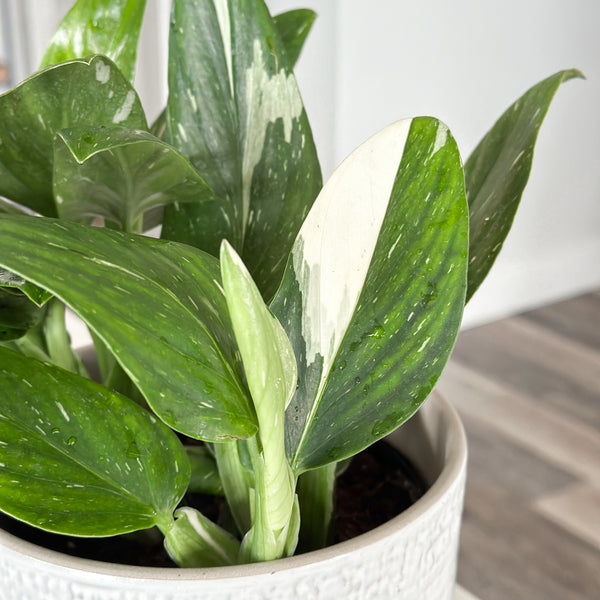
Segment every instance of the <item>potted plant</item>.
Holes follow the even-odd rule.
[[[43,69],[0,98],[0,294],[0,511],[43,530],[77,537],[138,536],[152,543],[158,535],[179,570],[102,564],[42,550],[3,533],[0,548],[0,580],[18,596],[93,598],[358,597],[449,598],[452,592],[464,475],[464,438],[454,412],[435,397],[409,421],[428,398],[453,347],[465,305],[490,268],[509,229],[529,173],[535,137],[559,83],[580,74],[564,70],[534,86],[500,118],[463,167],[455,141],[445,125],[432,117],[418,117],[391,124],[353,152],[323,187],[314,143],[292,70],[315,14],[297,10],[271,18],[262,0],[174,0],[169,43],[169,98],[165,111],[150,128],[131,82],[145,0],[78,0],[63,21],[45,56]],[[391,538],[383,528],[337,546],[329,546],[336,478],[351,458],[397,429],[395,442],[427,472],[431,490],[405,514],[395,518]],[[72,350],[64,322],[65,304],[79,315],[93,334],[98,382],[89,377],[90,367]],[[227,502],[217,523],[190,502],[189,490],[223,496]],[[365,546],[370,572],[361,580],[357,547]],[[161,222],[161,240],[140,235]],[[293,556],[299,541],[306,552]]]

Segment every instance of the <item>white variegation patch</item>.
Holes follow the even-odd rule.
[[[368,140],[356,150],[338,167],[322,190],[301,229],[293,250],[293,266],[298,278],[303,302],[303,335],[306,345],[306,362],[308,367],[320,355],[323,359],[322,379],[319,388],[319,394],[356,308],[388,206],[390,196],[409,132],[411,120],[407,119],[390,125]]]
[[[291,139],[293,122],[301,116],[303,108],[302,101],[294,75],[282,69],[272,76],[267,71],[260,40],[255,40],[253,51],[253,63],[245,72],[246,105],[248,109],[244,126],[244,143],[242,168],[243,196],[243,224],[247,224],[250,206],[250,189],[254,170],[260,161],[262,156],[268,125],[282,118],[285,140],[289,143]]]
[[[109,81],[111,73],[111,69],[110,65],[106,64],[101,60],[97,60],[96,65],[96,80],[102,84],[106,84]]]
[[[446,125],[441,122],[439,122],[436,134],[436,137],[432,154],[434,154],[443,147],[444,147],[446,143],[449,136],[449,131]]]
[[[131,90],[127,92],[127,93],[123,103],[119,109],[118,109],[113,118],[113,123],[116,124],[120,123],[124,121],[128,118],[132,111],[135,100],[135,93]]]
[[[231,95],[233,98],[234,94],[232,59],[231,36],[231,25],[228,4],[227,0],[214,0],[214,3],[222,39],[228,72]]]

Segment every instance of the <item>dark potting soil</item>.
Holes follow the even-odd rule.
[[[416,502],[427,489],[425,482],[412,464],[397,450],[383,441],[375,444],[354,458],[338,480],[334,537],[336,542],[343,541],[364,533],[386,522]],[[80,538],[49,533],[34,528],[0,513],[0,528],[14,535],[38,545],[70,555],[107,562],[145,566],[174,567],[162,546],[162,536],[156,529],[108,538]],[[185,498],[182,504],[197,507],[209,518],[217,521],[224,508],[224,499],[196,494]]]

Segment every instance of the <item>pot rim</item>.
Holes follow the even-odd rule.
[[[445,440],[429,440],[430,444],[444,446],[437,449],[444,463],[439,474],[422,497],[410,507],[384,524],[351,539],[321,549],[268,562],[205,568],[182,568],[139,566],[105,562],[73,556],[39,546],[21,539],[0,529],[0,548],[4,547],[30,558],[65,568],[130,579],[186,581],[184,580],[210,580],[245,577],[269,574],[299,568],[315,562],[325,561],[354,552],[362,547],[374,544],[388,536],[391,532],[407,526],[430,510],[449,489],[465,468],[467,453],[467,440],[461,420],[453,406],[439,393],[434,392],[411,419],[421,418],[423,412],[430,413],[444,426]],[[405,425],[391,435],[400,433]],[[430,433],[425,426],[427,438]],[[433,432],[440,427],[434,425]]]

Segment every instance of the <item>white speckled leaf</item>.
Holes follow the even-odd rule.
[[[570,69],[551,76],[531,88],[505,112],[481,141],[465,164],[465,180],[470,218],[470,256],[467,300],[471,297],[487,275],[497,256],[510,229],[531,169],[536,138],[550,104],[560,84],[573,78],[583,76],[578,70]]]
[[[106,345],[160,418],[172,428],[192,437],[212,442],[247,438],[256,432],[255,419],[236,354],[235,343],[221,284],[218,261],[213,257],[186,245],[53,219],[0,214],[0,264],[53,293],[76,312]]]
[[[197,246],[218,257],[221,239],[228,239],[242,258],[265,297],[270,298],[279,284],[287,256],[302,222],[321,186],[321,176],[311,132],[294,76],[289,70],[284,47],[263,0],[176,0],[174,4],[175,23],[187,23],[185,28],[173,25],[170,35],[169,95],[165,138],[188,158],[214,191],[217,200],[212,207],[195,208],[190,205],[171,206],[165,212],[163,236]]]
[[[186,490],[190,475],[190,468],[185,450],[174,433],[134,402],[91,381],[53,366],[47,365],[0,347],[0,510],[45,530],[85,536],[103,536],[149,528],[159,523],[168,525],[172,520],[172,513]]]
[[[146,0],[77,0],[61,22],[50,42],[43,58],[41,67],[93,54],[102,54],[107,56],[117,64],[122,72],[133,84],[135,72],[138,40],[145,8]]]
[[[462,167],[456,145],[446,126],[431,117],[396,122],[371,138],[346,159],[326,184],[301,229],[293,249],[284,280],[271,308],[284,326],[298,359],[299,387],[287,411],[286,420],[288,453],[297,472],[351,456],[397,427],[417,410],[435,383],[452,348],[461,319],[466,287],[468,224]]]
[[[0,193],[19,203],[47,216],[57,216],[52,193],[53,142],[55,134],[65,127],[119,125],[143,130],[147,128],[145,116],[138,96],[127,80],[109,59],[99,56],[92,56],[49,67],[32,76],[0,98],[0,173],[7,172],[11,175],[5,182],[5,177],[0,178]]]

